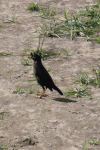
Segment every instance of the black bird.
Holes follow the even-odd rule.
[[[49,88],[52,92],[53,90],[53,89],[59,92],[60,95],[64,95],[63,94],[60,90],[54,83],[51,77],[47,71],[44,67],[41,61],[41,58],[38,54],[34,53],[35,54],[31,53],[30,52],[30,56],[27,57],[31,57],[34,61],[34,73],[36,77],[38,83],[42,86],[43,90],[44,91],[40,94],[38,93],[39,96],[36,98],[41,98],[44,94],[47,88]]]

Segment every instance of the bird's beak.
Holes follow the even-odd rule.
[[[29,53],[28,58],[31,58],[31,54],[30,55]]]

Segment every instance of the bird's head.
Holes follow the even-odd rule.
[[[36,61],[40,62],[41,60],[41,58],[38,54],[34,53],[33,55],[32,51],[28,57],[28,58],[32,58],[35,62]]]

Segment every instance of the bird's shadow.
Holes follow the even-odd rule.
[[[53,98],[55,99],[51,99],[53,100],[61,102],[69,103],[72,102],[76,102],[78,101],[67,99],[69,98]]]

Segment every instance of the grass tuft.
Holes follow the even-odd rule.
[[[51,24],[48,24],[48,25],[44,23],[42,26],[40,24],[40,29],[36,31],[37,33],[37,31],[40,32],[41,36],[46,37],[51,37],[51,38],[55,37],[60,38],[60,36],[58,35],[62,34],[62,30],[61,30],[59,25],[61,25],[56,21],[54,20],[49,23]]]
[[[100,43],[100,38],[99,36],[96,40],[99,45]]]
[[[78,75],[77,76],[77,77],[73,83],[80,82],[83,86],[83,84],[87,85],[91,85],[96,86],[96,84],[99,88],[100,86],[100,67],[98,64],[98,68],[93,68],[92,66],[92,71],[93,77],[90,78],[87,73],[81,73]]]
[[[8,20],[4,22],[6,23],[15,23],[16,18],[14,17],[11,18],[13,19],[6,19]]]
[[[36,81],[36,79],[29,79],[31,80],[27,80],[30,81]]]
[[[93,40],[98,42],[99,43],[100,43],[100,39],[98,38],[99,39],[95,38],[92,38],[93,35],[97,35],[95,36],[98,37],[97,34],[99,35],[100,33],[100,12],[99,8],[100,8],[99,2],[98,1],[96,5],[88,5],[86,6],[84,11],[80,11],[80,12],[74,15],[70,18],[68,18],[66,14],[65,7],[64,8],[64,15],[65,19],[62,23],[62,27],[61,25],[62,30],[64,30],[68,31],[68,32],[67,36],[69,34],[71,37],[80,36],[91,38]]]
[[[85,141],[84,145],[83,150],[86,150],[86,139],[85,137]]]
[[[50,6],[49,5],[47,9],[45,8],[41,8],[40,11],[40,17],[47,19],[48,18],[55,16],[57,14],[56,9],[57,11],[57,7],[55,7],[55,8],[51,10]]]
[[[36,4],[32,2],[31,2],[28,7],[27,10],[32,12],[33,11],[39,11],[40,9],[37,2],[37,4]]]
[[[15,52],[7,52],[9,53],[4,52],[0,52],[0,56],[7,56],[13,54]]]
[[[36,89],[36,94],[41,92],[40,91],[40,90],[39,87],[37,91]]]
[[[78,82],[82,83],[80,84],[84,84],[88,85],[89,83],[89,78],[87,74],[85,73],[81,74],[83,73],[81,73],[77,75],[77,77],[73,83]]]
[[[20,94],[25,93],[22,89],[22,85],[21,87],[17,87],[14,91],[13,89],[13,94]]]
[[[92,66],[92,71],[94,76],[96,77],[92,78],[91,77],[89,84],[91,85],[95,85],[93,86],[98,85],[99,88],[100,86],[100,65],[97,65],[97,68],[93,68]]]
[[[30,62],[28,61],[30,60],[25,59],[24,58],[21,62],[22,65],[27,66],[31,66]]]
[[[99,145],[100,143],[100,141],[98,140],[94,140],[94,137],[90,142],[89,140],[89,144],[92,145]]]
[[[47,71],[49,72],[53,69],[50,67],[46,69],[48,70]]]
[[[40,29],[35,32],[39,31],[38,32],[43,36],[41,37],[52,37],[50,38],[56,37],[61,38],[59,37],[64,36],[71,37],[72,41],[75,37],[85,37],[87,41],[91,40],[89,41],[100,43],[100,9],[100,5],[98,0],[96,4],[88,5],[81,11],[76,14],[74,14],[70,17],[68,17],[64,6],[64,19],[62,20],[64,21],[53,18],[54,20],[52,21],[48,24],[42,24],[44,25],[40,26]],[[57,9],[55,6],[55,8],[51,10],[51,9],[48,5],[48,8],[40,8],[40,16],[44,18],[48,18],[52,17],[57,14],[56,9]],[[34,6],[36,4],[33,4],[33,8]]]
[[[33,94],[34,90],[33,92],[33,87],[30,87],[29,94]]]
[[[65,92],[66,96],[67,97],[71,96],[78,97],[84,97],[91,98],[91,92],[90,94],[87,90],[87,87],[83,89],[81,87],[79,88],[73,88],[70,90]]]
[[[31,51],[32,53],[36,53],[36,54],[40,55],[43,60],[48,57],[51,56],[58,56],[60,54],[56,53],[57,52],[43,50],[43,47],[42,49],[45,37],[42,37],[41,33],[39,36],[39,42],[36,50],[32,49]],[[27,53],[27,52],[26,51],[26,53]]]

